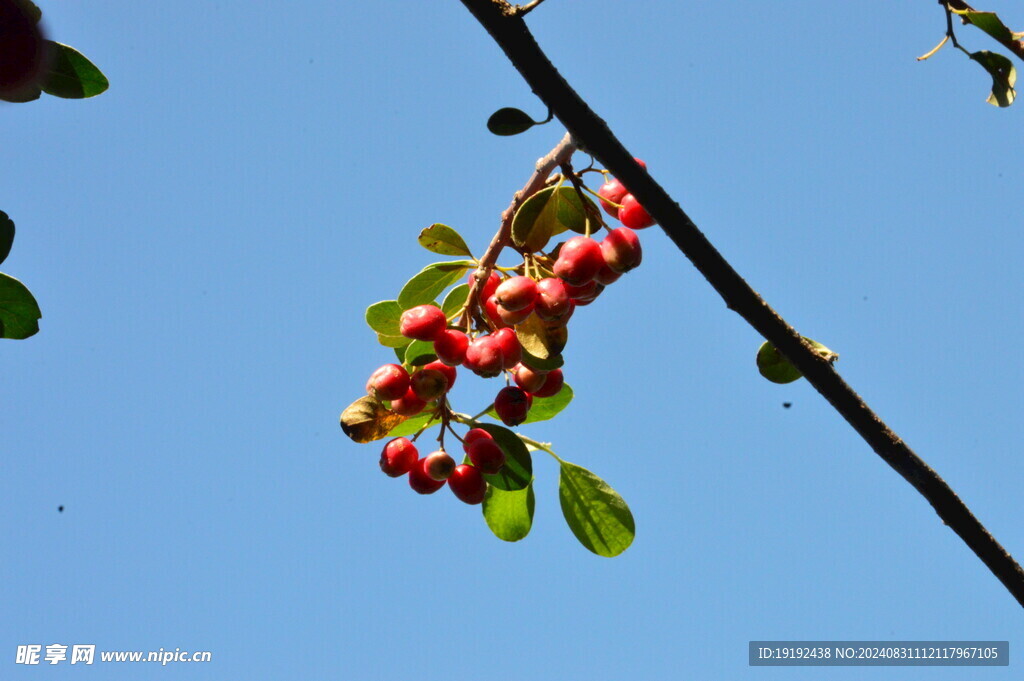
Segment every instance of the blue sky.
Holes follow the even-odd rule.
[[[415,244],[419,230],[436,221],[457,227],[480,253],[511,196],[564,131],[555,123],[511,139],[490,136],[483,123],[501,105],[546,113],[461,3],[308,3],[290,12],[226,3],[41,3],[52,38],[81,48],[111,79],[109,92],[84,102],[53,99],[3,107],[1,206],[19,229],[4,270],[32,288],[45,314],[37,337],[0,345],[2,450],[0,486],[3,677],[392,679],[803,678],[801,670],[748,668],[746,643],[751,639],[1010,640],[1011,667],[982,670],[930,669],[929,679],[1015,678],[1021,661],[1021,607],[905,482],[888,469],[804,381],[780,387],[760,379],[752,361],[760,341],[655,228],[642,233],[645,262],[573,318],[565,372],[578,397],[558,419],[522,430],[606,479],[630,503],[638,527],[634,545],[618,559],[597,558],[578,545],[560,517],[555,464],[536,459],[537,510],[532,535],[513,545],[493,538],[478,513],[445,493],[423,498],[378,471],[379,445],[354,445],[337,428],[338,413],[360,394],[369,372],[392,358],[362,321],[367,304],[395,297],[402,283],[434,257]],[[913,60],[940,40],[945,25],[935,2],[898,3],[870,12],[855,3],[694,3],[549,0],[528,21],[560,69],[755,288],[800,331],[840,352],[839,371],[919,454],[939,471],[1010,552],[1024,557],[1021,501],[1022,378],[1019,201],[1022,109],[989,107],[987,74],[949,47],[924,64]],[[17,644],[94,644],[101,650],[209,649],[214,662],[149,670],[111,663],[33,672],[12,662]],[[814,679],[910,678],[908,669],[815,669]],[[466,375],[455,389],[456,404],[481,405],[494,386]],[[1011,24],[1024,25],[1015,3],[991,2]],[[959,30],[970,50],[993,47],[982,36]]]

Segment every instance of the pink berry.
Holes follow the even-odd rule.
[[[624,273],[640,265],[642,260],[642,248],[638,237],[634,231],[627,227],[620,227],[610,232],[600,243],[601,251],[607,267],[615,272]]]
[[[430,477],[426,470],[425,465],[428,459],[424,458],[419,460],[412,468],[409,472],[408,477],[410,487],[419,494],[432,494],[445,485],[444,480],[438,481]]]
[[[412,442],[404,437],[399,437],[388,442],[384,448],[380,460],[380,469],[390,477],[398,477],[409,472],[418,461],[418,450]]]
[[[507,310],[500,304],[496,305],[497,312],[503,323],[509,327],[514,326],[524,321],[533,312],[534,308],[532,302],[531,305],[518,311],[511,311]]]
[[[447,380],[447,391],[450,391],[456,382],[457,371],[455,367],[449,366],[440,361],[433,361],[423,366],[423,370],[436,370],[443,374]]]
[[[539,371],[525,365],[519,363],[514,369],[514,379],[516,384],[523,390],[528,393],[534,393],[542,387],[546,380],[546,372]]]
[[[566,285],[567,292],[576,303],[580,305],[580,301],[592,301],[600,291],[601,285],[596,280],[592,280],[583,285],[579,286]]]
[[[497,273],[492,271],[489,275],[488,279],[486,280],[478,298],[480,300],[485,300],[493,295],[501,282],[501,278]],[[476,272],[471,270],[467,278],[467,283],[472,287]]]
[[[466,350],[469,344],[469,338],[464,332],[457,330],[444,330],[434,341],[434,351],[440,361],[449,366],[455,366],[460,364],[464,361]]]
[[[499,417],[505,425],[512,426],[518,425],[525,421],[532,401],[530,395],[518,387],[509,386],[500,390],[494,401],[494,408]]]
[[[504,361],[500,343],[491,335],[478,337],[471,342],[467,350],[464,365],[479,376],[488,378],[500,375],[503,369]]]
[[[537,294],[536,282],[532,278],[525,276],[513,276],[500,284],[494,293],[497,303],[508,311],[513,312],[532,306]]]
[[[493,436],[488,432],[481,428],[473,428],[467,432],[463,439],[463,449],[468,453],[469,448],[475,441],[483,439],[488,440],[493,440]]]
[[[445,374],[435,369],[430,369],[424,368],[412,374],[410,381],[410,389],[421,401],[428,402],[433,400],[446,393],[449,387],[449,383]]]
[[[496,300],[494,296],[491,296],[484,300],[483,306],[485,313],[495,328],[500,329],[509,326],[502,320]]]
[[[402,366],[395,364],[386,364],[375,370],[369,379],[366,386],[367,393],[382,401],[387,400],[392,400],[402,397],[407,392],[410,382],[409,374]]]
[[[619,210],[618,218],[625,227],[635,230],[646,228],[656,224],[654,220],[632,194],[628,194],[621,200],[621,207]]]
[[[467,453],[473,465],[485,474],[497,474],[505,464],[506,458],[502,448],[492,439],[485,439],[481,438],[474,441],[467,449]]]
[[[427,456],[424,460],[424,472],[432,479],[436,481],[443,481],[449,478],[456,466],[454,459],[443,450],[438,450]]]
[[[406,394],[402,397],[391,400],[391,411],[400,415],[408,417],[414,416],[422,412],[426,405],[426,401],[419,398],[410,387]]]
[[[555,369],[547,374],[545,381],[539,390],[533,392],[532,395],[536,397],[550,397],[555,395],[562,389],[564,382],[563,375],[561,369]]]
[[[563,317],[571,311],[571,299],[562,280],[558,278],[544,278],[537,283],[537,296],[534,309],[540,319],[548,321]]]
[[[498,344],[501,350],[503,359],[503,369],[510,369],[514,366],[519,363],[522,357],[522,349],[518,339],[514,331],[506,328],[494,332],[491,336]]]
[[[600,245],[593,239],[582,236],[569,238],[561,247],[558,258],[553,267],[553,273],[571,285],[579,286],[591,281],[604,263],[604,259],[601,253]]]
[[[628,193],[625,187],[616,179],[611,179],[603,184],[597,192],[601,199],[600,203],[605,212],[612,216],[617,218],[618,208],[616,204],[620,204],[623,196]]]
[[[407,338],[424,341],[433,341],[444,331],[447,324],[446,318],[442,310],[434,305],[427,304],[417,306],[403,312],[400,318],[400,334]]]
[[[456,497],[465,503],[472,505],[480,504],[485,496],[487,484],[479,470],[473,466],[462,464],[456,467],[448,480],[449,487]]]
[[[611,284],[618,280],[622,276],[621,273],[613,271],[605,264],[602,267],[595,276],[594,281],[602,285],[606,286]]]

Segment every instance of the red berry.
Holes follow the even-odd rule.
[[[521,361],[522,353],[522,349],[515,332],[510,329],[501,329],[490,335],[498,344],[502,353],[503,361],[502,365],[504,369],[510,369]]]
[[[592,280],[581,286],[566,285],[567,292],[576,303],[580,305],[580,301],[590,301],[594,299],[600,291],[601,285],[596,280]]]
[[[512,311],[506,310],[500,303],[496,307],[497,312],[502,321],[508,327],[501,327],[504,328],[514,326],[524,321],[533,312],[534,308],[532,302],[531,305],[518,311]]]
[[[424,341],[432,341],[439,337],[447,325],[447,321],[443,311],[435,305],[426,304],[417,306],[403,312],[400,318],[400,334],[407,338]]]
[[[555,395],[562,389],[564,382],[563,375],[561,369],[555,369],[547,374],[545,381],[539,390],[533,392],[532,395],[536,397],[550,397]]]
[[[473,441],[467,449],[467,453],[473,465],[485,474],[497,474],[505,464],[506,458],[502,448],[492,439],[481,438]]]
[[[440,361],[449,366],[455,366],[461,364],[464,360],[467,347],[468,349],[469,338],[464,332],[457,330],[444,330],[434,341],[434,350]]]
[[[599,243],[592,239],[582,236],[569,238],[561,247],[558,258],[553,267],[554,274],[569,284],[579,286],[591,281],[604,263]]]
[[[457,498],[466,503],[472,505],[481,503],[485,496],[487,484],[479,470],[473,466],[463,464],[456,466],[454,471],[448,479],[448,485]]]
[[[395,364],[386,364],[375,370],[369,379],[366,386],[367,393],[381,401],[398,399],[408,391],[410,380],[409,374],[402,366]]]
[[[642,258],[642,248],[638,237],[634,231],[627,227],[620,227],[610,232],[602,241],[600,245],[604,260],[608,268],[615,272],[624,273],[640,265]]]
[[[436,481],[443,481],[449,478],[456,466],[454,459],[443,450],[438,450],[427,456],[424,460],[424,472],[432,479]]]
[[[546,372],[539,371],[525,365],[519,363],[514,370],[514,379],[517,385],[523,390],[528,393],[534,393],[542,387],[546,380]]]
[[[493,295],[501,282],[501,278],[497,273],[492,271],[489,275],[488,279],[484,282],[484,285],[478,297],[479,300],[485,300]],[[472,287],[475,276],[475,270],[470,272],[467,279],[467,283]]]
[[[616,204],[620,204],[623,196],[628,193],[625,187],[615,178],[604,183],[597,192],[601,199],[600,203],[605,212],[613,217],[617,217],[618,212],[618,208]]]
[[[532,278],[525,276],[513,276],[500,284],[494,293],[497,303],[508,311],[513,312],[532,306],[537,294],[536,282]]]
[[[507,324],[502,320],[496,300],[494,296],[491,296],[484,300],[484,304],[483,306],[487,316],[492,323],[494,327],[498,329],[507,327]]]
[[[494,401],[494,408],[499,417],[505,425],[512,426],[519,425],[526,419],[532,400],[529,394],[518,387],[509,386],[500,390]]]
[[[418,460],[418,450],[412,442],[404,437],[399,437],[388,442],[383,449],[380,461],[380,469],[390,477],[398,477],[410,471]]]
[[[464,365],[479,376],[488,378],[500,375],[503,369],[504,361],[500,343],[492,335],[475,338],[470,344],[467,350]]]
[[[621,276],[621,273],[612,270],[607,265],[603,265],[596,275],[594,281],[602,285],[606,286],[611,284],[618,280]]]
[[[451,390],[456,380],[457,370],[453,367],[447,365],[440,361],[433,361],[423,366],[423,370],[436,370],[443,374],[447,380],[447,391]]]
[[[623,225],[634,230],[646,228],[656,224],[654,220],[632,194],[627,194],[622,200],[618,218]]]
[[[426,401],[419,398],[410,387],[406,394],[399,398],[391,400],[391,404],[390,409],[395,413],[408,417],[414,416],[422,412],[426,405]]]
[[[548,321],[560,318],[571,312],[571,304],[570,297],[562,280],[557,278],[544,278],[537,283],[537,296],[534,309],[540,319]]]
[[[425,468],[427,462],[427,458],[419,460],[412,468],[409,472],[408,477],[410,487],[419,494],[432,494],[445,485],[444,480],[438,481],[430,477]]]
[[[410,390],[421,400],[428,402],[434,400],[447,392],[449,385],[447,377],[441,372],[435,369],[423,368],[412,375],[410,379]]]
[[[488,440],[493,440],[493,436],[488,432],[481,428],[473,428],[467,432],[463,439],[463,449],[468,453],[469,448],[475,441],[483,439]]]

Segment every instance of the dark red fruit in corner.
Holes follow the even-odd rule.
[[[635,230],[647,228],[655,224],[654,220],[632,194],[627,194],[622,200],[618,218],[621,223],[626,227]]]
[[[494,410],[505,425],[512,426],[518,425],[525,421],[532,401],[530,395],[518,387],[509,386],[500,390],[494,401]]]
[[[420,413],[426,406],[426,401],[419,398],[410,387],[404,396],[391,400],[391,411],[400,415],[408,417],[414,416]]]
[[[510,329],[501,329],[490,335],[498,344],[501,350],[503,359],[503,369],[510,369],[520,362],[522,355],[522,350],[521,345],[514,331]]]
[[[442,363],[453,367],[463,363],[469,342],[469,338],[463,331],[455,330],[444,330],[434,341],[434,352]]]
[[[638,237],[634,231],[627,227],[620,227],[608,233],[600,244],[603,257],[608,268],[615,272],[624,273],[640,265],[642,260],[642,248]]]
[[[473,465],[485,474],[496,474],[503,468],[506,458],[502,448],[492,439],[480,438],[473,441],[467,448],[467,453]]]
[[[437,481],[430,477],[426,470],[425,465],[428,459],[424,458],[419,460],[412,468],[409,472],[408,477],[410,487],[419,494],[432,494],[444,486],[445,480]]]
[[[381,401],[397,399],[405,395],[409,388],[410,382],[409,374],[402,366],[395,364],[387,364],[380,367],[371,374],[366,386],[367,393]]]
[[[445,374],[435,369],[423,368],[413,374],[410,379],[410,390],[421,400],[428,402],[433,400],[446,393],[449,387],[449,381]]]
[[[597,192],[601,199],[600,203],[605,212],[613,217],[617,218],[618,208],[616,204],[620,204],[622,199],[628,192],[621,182],[616,179],[612,179],[604,183]]]
[[[558,258],[553,267],[554,274],[569,284],[575,286],[581,286],[592,280],[604,263],[599,243],[589,237],[577,236],[569,239],[561,247]]]
[[[410,471],[416,464],[419,458],[417,449],[411,441],[404,437],[399,437],[388,442],[383,449],[380,461],[380,469],[390,477],[398,477]]]
[[[564,382],[563,375],[561,369],[555,369],[547,374],[545,381],[540,389],[531,394],[536,397],[550,397],[555,395],[562,389]]]
[[[448,485],[457,498],[466,503],[472,505],[480,504],[484,499],[487,484],[479,470],[473,466],[462,464],[457,466],[452,474],[448,479]]]
[[[450,477],[456,466],[454,459],[443,450],[439,450],[432,453],[425,458],[423,466],[426,473],[433,480],[442,482]]]
[[[434,305],[426,304],[417,306],[403,312],[400,318],[400,334],[407,338],[424,341],[435,341],[445,329],[447,321],[443,311]]]
[[[495,291],[494,295],[498,304],[511,313],[532,306],[537,294],[536,282],[532,278],[525,276],[513,276],[500,284]]]
[[[496,377],[502,373],[504,360],[500,344],[492,334],[474,339],[470,344],[467,350],[464,366],[480,376],[485,378]]]
[[[463,447],[467,454],[470,446],[476,441],[482,439],[487,440],[493,440],[493,436],[485,430],[481,428],[473,428],[467,432],[463,439]]]

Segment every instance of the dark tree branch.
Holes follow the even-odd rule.
[[[803,375],[851,425],[875,452],[928,500],[944,523],[953,529],[1021,604],[1024,605],[1024,571],[934,470],[918,457],[864,402],[836,372],[830,362],[818,355],[733,269],[665,190],[638,164],[606,125],[569,85],[543,53],[521,18],[514,15],[513,6],[504,0],[460,0],[499,45],[536,94],[552,110],[582,148],[596,157],[631,191],[724,300],[728,308],[735,311],[797,367]]]

